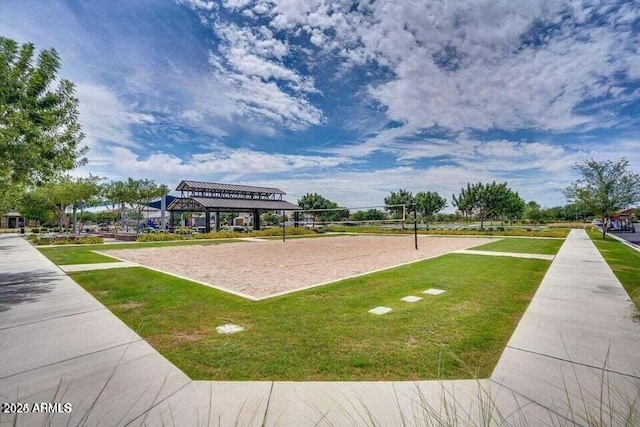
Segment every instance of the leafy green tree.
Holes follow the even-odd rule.
[[[480,220],[480,229],[484,229],[484,222],[489,219],[500,217],[503,226],[504,224],[504,219],[509,217],[514,218],[521,215],[524,203],[517,193],[514,192],[509,188],[507,183],[497,183],[494,181],[491,183],[484,183],[479,182],[475,184],[468,183],[466,188],[461,189],[461,193],[457,196],[453,194],[453,203],[465,216],[469,218],[474,215]]]
[[[365,211],[358,211],[351,215],[350,219],[354,221],[377,221],[384,220],[386,217],[385,213],[377,209],[369,209]]]
[[[125,228],[126,223],[125,218],[125,205],[128,199],[127,195],[126,184],[122,181],[111,181],[111,182],[103,184],[101,193],[102,197],[102,204],[110,208],[113,219],[114,222],[116,218],[116,210],[120,208],[120,215],[121,227]]]
[[[311,211],[329,209],[330,201],[324,197],[316,193],[307,193],[301,197],[298,201],[298,206],[307,211]],[[320,212],[308,212],[312,217],[312,221],[314,226],[319,213]]]
[[[261,215],[261,222],[268,225],[276,225],[280,223],[282,219],[282,217],[273,212],[265,212],[265,213]]]
[[[580,172],[581,177],[565,189],[565,195],[570,202],[575,202],[602,218],[603,224],[606,224],[612,214],[619,210],[626,208],[640,201],[640,174],[628,171],[629,163],[625,157],[616,162],[610,161],[598,162],[593,159],[586,160],[581,164],[576,164],[574,168]],[[603,239],[606,239],[606,226],[603,226]]]
[[[73,215],[73,227],[74,231],[78,231],[77,214],[79,211],[81,218],[88,207],[98,206],[98,196],[100,192],[99,178],[90,175],[88,178],[72,178],[68,176],[64,176],[35,188],[31,191],[25,194],[23,202],[23,207],[31,216],[41,211],[40,219],[47,211],[54,212],[59,228],[64,228],[67,218],[67,209],[71,208]]]
[[[45,195],[42,191],[35,189],[26,192],[22,195],[19,201],[19,211],[24,218],[37,221],[41,224],[44,224],[55,221],[56,217],[55,213],[53,209],[46,200]]]
[[[425,218],[427,229],[429,228],[429,220],[431,216],[445,208],[447,206],[447,202],[445,198],[441,197],[437,192],[418,192],[415,197],[417,211]]]
[[[323,221],[329,222],[333,222],[345,220],[349,218],[349,213],[347,209],[342,210],[337,203],[332,201],[328,200],[326,205],[328,210],[325,212],[319,212],[318,218]]]
[[[121,197],[123,201],[134,213],[133,218],[137,221],[136,226],[136,230],[139,228],[142,217],[142,212],[150,202],[168,193],[170,189],[165,185],[158,185],[152,180],[136,180],[129,178],[118,191],[122,191]]]
[[[458,196],[452,194],[452,202],[453,206],[457,208],[463,215],[465,219],[465,222],[468,222],[471,218],[474,212],[475,208],[477,204],[478,189],[477,185],[472,185],[469,183],[467,183],[467,188],[462,188]]]
[[[74,94],[74,86],[70,81],[58,78],[57,73],[60,67],[60,57],[54,49],[41,51],[35,60],[35,48],[33,44],[27,43],[21,46],[17,42],[0,36],[0,188],[23,184],[37,185],[51,180],[62,172],[70,170],[87,161],[84,157],[87,148],[80,145],[83,136],[78,120],[78,101]]]
[[[415,202],[415,198],[413,197],[412,193],[405,189],[400,189],[397,193],[392,191],[389,196],[385,197],[384,202],[386,206],[386,210],[394,213],[394,219],[402,219],[407,209],[411,209],[411,208]],[[404,220],[401,223],[403,230],[404,228]]]
[[[525,209],[525,201],[520,197],[518,193],[513,191],[509,189],[509,190],[503,205],[498,209],[500,217],[502,222],[502,226],[504,226],[504,219],[509,220],[512,225],[514,221],[522,217],[524,213]]]
[[[497,214],[497,212],[504,202],[506,194],[506,183],[498,184],[495,182],[485,184],[479,183],[475,184],[475,190],[477,195],[476,200],[475,211],[477,216],[481,222],[480,229],[482,230],[484,226],[484,221]]]
[[[525,213],[525,218],[537,224],[541,220],[543,219],[543,213],[540,204],[534,201],[530,201],[526,204]]]
[[[75,180],[71,180],[67,185],[72,201],[71,205],[73,216],[73,230],[77,233],[82,229],[84,222],[83,218],[87,208],[99,206],[100,202],[100,195],[102,189],[100,185],[101,178],[90,175],[88,178],[79,178]],[[78,227],[78,211],[80,216],[81,221]]]

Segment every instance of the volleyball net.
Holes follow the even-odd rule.
[[[290,212],[287,222],[288,226],[306,227],[327,226],[389,226],[401,224],[407,221],[409,214],[409,207],[403,204],[396,205],[386,205],[355,207],[341,207],[325,209],[306,209]]]

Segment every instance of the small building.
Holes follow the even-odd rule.
[[[25,220],[19,212],[15,210],[11,210],[3,214],[0,218],[0,229],[17,229],[25,226],[32,227],[38,227],[38,222],[34,220]]]
[[[19,212],[15,211],[7,211],[0,219],[0,228],[5,229],[12,229],[19,228],[24,226],[24,220]]]

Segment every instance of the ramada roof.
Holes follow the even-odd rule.
[[[208,208],[215,211],[252,211],[256,209],[261,210],[297,210],[301,209],[299,206],[283,200],[244,199],[239,198],[235,199],[210,197],[192,197],[188,198],[177,198],[168,205],[167,209],[177,211],[183,210],[202,211]]]
[[[182,180],[176,189],[177,191],[198,191],[202,190],[207,191],[236,192],[242,193],[281,194],[287,194],[278,188],[230,184],[215,183],[207,182]]]

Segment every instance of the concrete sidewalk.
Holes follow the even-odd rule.
[[[640,399],[640,323],[637,318],[637,311],[630,298],[584,230],[573,230],[559,251],[502,355],[491,377],[493,382],[571,419],[571,413],[584,415],[590,411],[598,418],[601,408],[605,414],[605,425],[618,424],[609,422],[607,412],[625,411],[626,399]],[[571,397],[572,410],[569,409],[567,394]],[[636,411],[640,412],[640,401],[636,401]]]
[[[54,415],[51,425],[141,425],[242,425],[282,425],[286,426],[327,425],[427,425],[426,418],[435,415],[465,425],[475,422],[483,411],[478,408],[492,401],[497,405],[492,410],[506,416],[516,411],[507,421],[517,423],[521,414],[525,414],[530,425],[544,425],[555,419],[565,422],[572,417],[567,408],[567,392],[576,413],[578,404],[599,393],[603,371],[610,385],[634,398],[639,389],[637,371],[640,366],[640,324],[633,322],[629,298],[584,232],[573,230],[555,259],[490,378],[481,380],[398,382],[228,382],[192,381],[25,241],[17,236],[0,236],[0,361],[0,402],[72,402],[73,412]],[[42,425],[45,418],[42,414],[19,414],[16,425]],[[0,425],[13,425],[14,417],[0,413]],[[619,408],[622,403],[613,398],[613,405]],[[588,407],[598,404],[589,400]]]

